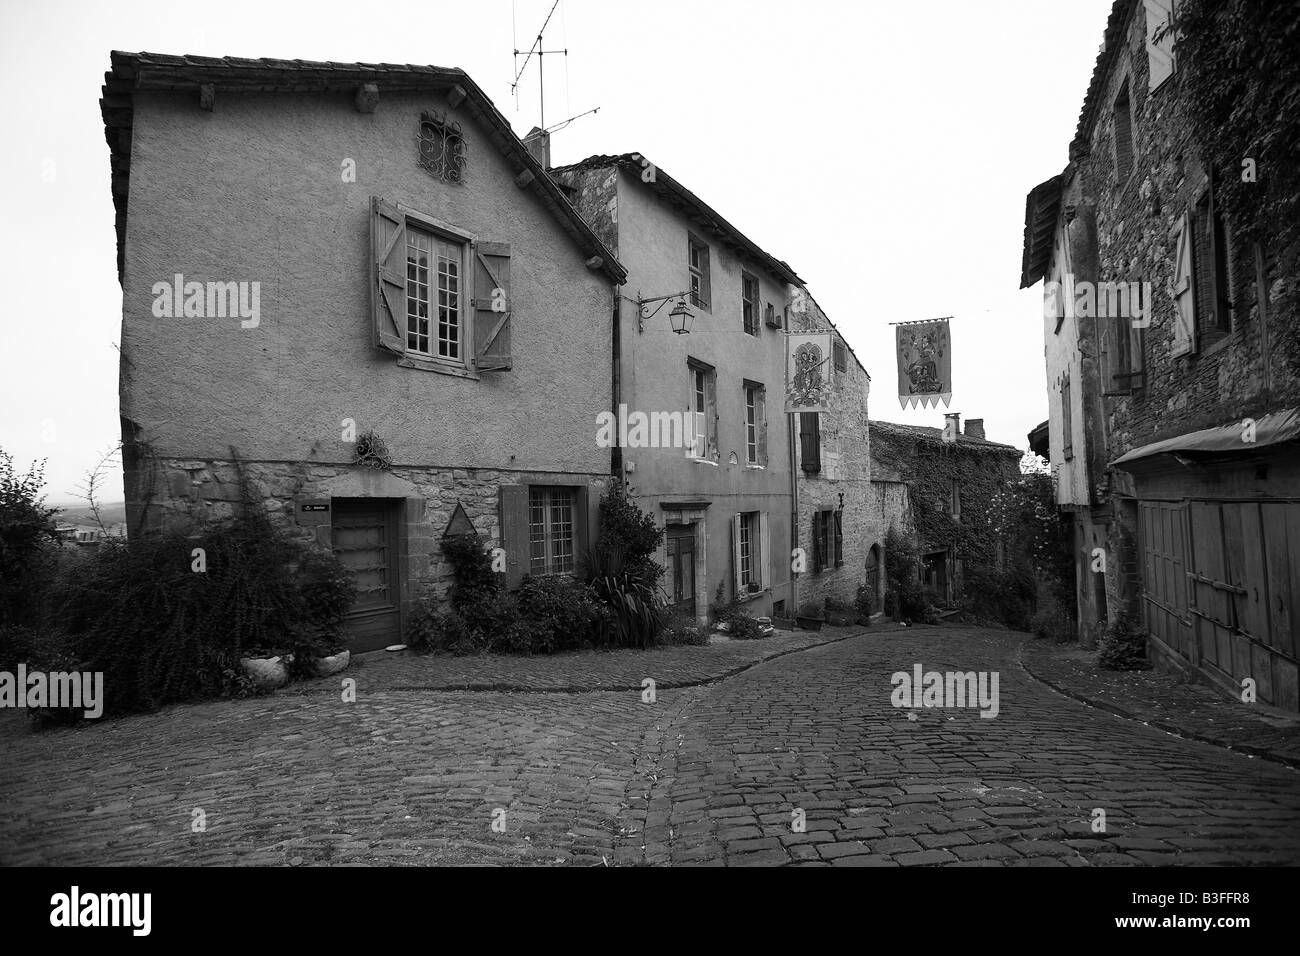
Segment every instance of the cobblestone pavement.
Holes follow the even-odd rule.
[[[477,863],[585,864],[1090,865],[1300,863],[1300,774],[1291,769],[1176,736],[1084,706],[1033,679],[1018,663],[1024,635],[974,629],[920,629],[865,634],[761,663],[715,684],[662,690],[654,703],[642,703],[639,690],[566,693],[364,690],[348,705],[327,681],[314,691],[172,709],[160,714],[0,739],[0,863],[204,864]],[[982,720],[976,710],[895,709],[890,702],[892,672],[923,669],[999,672],[998,717]],[[1091,832],[1094,809],[1106,811],[1106,831]],[[493,810],[504,810],[505,833],[492,832]],[[192,832],[196,809],[206,814],[206,832]],[[805,815],[804,833],[791,829],[795,810]]]
[[[1207,741],[1300,768],[1300,718],[1257,704],[1244,704],[1204,684],[1187,680],[1182,674],[1152,671],[1108,672],[1096,667],[1096,650],[1084,650],[1073,644],[1057,645],[1044,641],[1026,641],[1022,658],[1029,672],[1062,692],[1108,710],[1195,739]]]

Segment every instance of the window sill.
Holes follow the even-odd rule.
[[[756,592],[746,592],[742,595],[738,597],[738,603],[744,603],[761,598],[763,595],[772,593],[770,588],[768,589],[761,589]]]
[[[398,359],[396,364],[400,367],[415,369],[452,376],[478,380],[480,376],[461,365],[457,365],[420,356],[408,354]]]
[[[745,467],[751,470],[765,470],[766,466],[758,464],[747,463]]]
[[[697,463],[707,465],[714,467],[718,467],[719,466],[718,462],[703,458],[693,458],[692,460]]]
[[[1209,344],[1205,344],[1198,352],[1199,357],[1207,357],[1212,356],[1224,350],[1231,344],[1233,337],[1231,333],[1225,332],[1217,332],[1210,336],[1204,337],[1209,340]]]

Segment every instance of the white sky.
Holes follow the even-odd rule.
[[[1018,291],[1025,193],[1063,167],[1112,0],[929,0],[911,3],[837,0],[561,0],[546,34],[546,47],[570,52],[546,57],[547,124],[599,107],[552,137],[556,166],[596,153],[641,152],[799,273],[872,375],[872,418],[942,426],[942,410],[899,409],[890,322],[953,315],[953,411],[985,419],[988,438],[1024,448],[1028,430],[1046,418],[1040,288]],[[314,2],[0,2],[0,127],[6,131],[0,155],[0,267],[7,307],[0,318],[0,444],[23,470],[32,459],[47,458],[48,501],[63,502],[118,436],[116,351],[121,316],[108,155],[98,101],[111,50],[346,61],[435,64],[467,70],[522,135],[539,120],[536,61],[527,68],[516,107],[512,50],[528,48],[554,0]],[[121,500],[121,479],[114,477],[104,500]]]

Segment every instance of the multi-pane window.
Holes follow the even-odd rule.
[[[689,365],[691,388],[691,401],[690,408],[693,414],[693,457],[701,459],[712,459],[717,448],[716,381],[714,369],[692,360]]]
[[[461,358],[462,317],[461,296],[462,247],[425,231],[407,226],[407,350],[425,355],[457,360]]]
[[[755,465],[758,461],[758,389],[754,387],[745,387],[746,413],[746,437],[747,461]]]
[[[759,517],[757,512],[742,513],[739,525],[739,551],[741,583],[749,590],[756,590],[760,580],[758,563]]]
[[[747,273],[742,273],[742,310],[744,330],[747,334],[758,335],[760,303],[759,298],[759,283],[755,277]]]
[[[529,516],[530,572],[535,575],[571,573],[575,567],[575,492],[573,488],[535,486],[529,488]]]
[[[688,251],[689,285],[692,303],[697,308],[710,309],[710,271],[709,246],[690,234],[688,238]]]
[[[813,513],[813,546],[814,572],[818,573],[825,569],[843,566],[842,512],[832,509],[821,509]]]

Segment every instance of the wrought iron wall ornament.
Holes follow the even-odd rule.
[[[419,139],[419,165],[437,179],[446,182],[460,184],[464,183],[464,170],[466,145],[460,124],[454,121],[448,122],[444,114],[425,110],[421,116]]]
[[[371,430],[358,437],[354,451],[354,462],[367,467],[378,469],[392,468],[392,459],[385,442]]]

